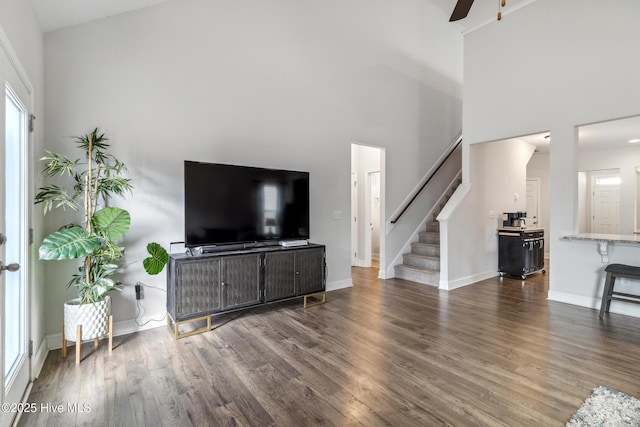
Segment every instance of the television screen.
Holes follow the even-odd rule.
[[[309,172],[302,172],[189,161],[184,161],[185,211],[185,246],[190,247],[224,244],[300,239],[309,239]]]

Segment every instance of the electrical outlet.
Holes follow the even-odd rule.
[[[139,282],[135,284],[136,300],[140,300],[143,299],[144,295],[144,291],[141,283]]]

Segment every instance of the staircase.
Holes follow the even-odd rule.
[[[403,263],[394,267],[395,271],[395,277],[420,283],[435,286],[439,286],[440,273],[440,241],[439,222],[435,219],[456,189],[461,182],[461,178],[457,178],[442,198],[440,203],[431,216],[431,220],[427,221],[423,231],[418,232],[418,241],[411,243],[411,252],[403,254]]]

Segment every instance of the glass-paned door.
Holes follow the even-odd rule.
[[[20,402],[30,380],[30,367],[28,343],[28,297],[27,260],[28,238],[27,163],[28,131],[27,126],[29,93],[4,51],[0,50],[0,166],[0,278],[0,356],[2,379],[0,388],[3,408],[7,408],[6,403],[12,404]],[[0,427],[9,426],[17,412],[2,410],[0,414]]]

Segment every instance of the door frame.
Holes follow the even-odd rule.
[[[368,180],[368,172],[373,168],[380,173],[380,249],[378,277],[384,279],[386,268],[386,220],[385,212],[386,178],[386,152],[384,147],[369,145],[357,142],[351,142],[351,160],[350,165],[352,174],[355,173],[358,181],[357,186],[351,185],[352,208],[351,227],[351,252],[352,266],[365,267],[371,267],[370,228],[367,233],[368,224],[370,208],[369,200],[365,194]],[[359,153],[356,147],[364,147],[376,150],[379,157],[376,165],[372,164],[358,168],[358,161]],[[366,206],[361,206],[363,202]]]
[[[23,238],[25,242],[23,263],[20,267],[23,273],[25,286],[24,293],[24,328],[25,334],[24,341],[26,358],[24,362],[28,377],[25,389],[17,391],[10,397],[18,403],[18,399],[25,401],[34,378],[34,374],[31,329],[31,321],[32,269],[30,253],[32,243],[30,237],[33,221],[33,206],[32,202],[34,195],[33,191],[34,175],[34,150],[35,132],[31,129],[29,122],[35,103],[34,87],[31,83],[25,70],[22,66],[15,51],[12,47],[6,34],[0,25],[0,50],[2,55],[0,59],[2,70],[8,70],[10,75],[5,78],[14,88],[18,82],[26,89],[26,99],[21,99],[26,111],[25,121],[26,125],[25,134],[26,144],[23,161],[25,196],[23,208],[25,223]],[[0,399],[4,404],[6,397],[6,393],[3,374],[3,379],[0,385]],[[4,352],[1,361],[4,367]],[[4,302],[4,288],[1,295]],[[1,79],[3,87],[5,79]],[[0,134],[0,138],[7,138]],[[4,124],[5,118],[1,117]],[[0,322],[0,327],[5,327]],[[7,102],[5,98],[2,102]]]

